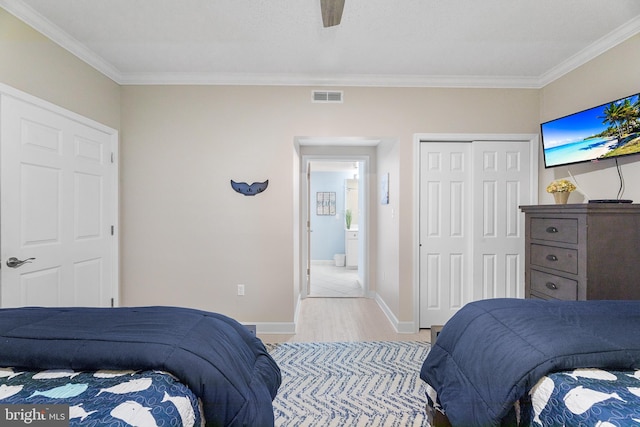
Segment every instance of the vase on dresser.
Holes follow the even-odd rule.
[[[570,194],[570,192],[555,192],[551,194],[553,194],[554,198],[556,204],[567,204],[568,199]]]

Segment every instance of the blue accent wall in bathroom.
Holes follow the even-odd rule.
[[[311,234],[311,260],[329,260],[333,261],[335,254],[345,254],[345,221],[344,217],[345,205],[345,180],[351,178],[353,174],[348,172],[327,172],[323,171],[313,172],[312,170],[310,192],[311,202],[310,206],[311,210],[310,216],[312,233]],[[336,215],[316,215],[316,196],[317,192],[336,192]]]

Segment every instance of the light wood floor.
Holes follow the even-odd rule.
[[[373,299],[363,298],[305,298],[301,303],[296,335],[284,335],[258,334],[259,338],[266,343],[295,342],[324,342],[347,341],[430,341],[430,329],[424,329],[416,334],[401,334],[396,332],[381,309]]]

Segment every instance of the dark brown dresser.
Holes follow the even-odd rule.
[[[525,214],[525,297],[530,298],[572,300],[603,299],[640,299],[640,204],[610,204],[592,203],[588,204],[545,205],[519,206]]]

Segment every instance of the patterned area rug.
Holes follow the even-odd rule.
[[[326,343],[285,343],[267,347],[282,370],[282,384],[274,402],[275,425],[279,427],[290,426],[427,426],[425,410],[426,400],[424,384],[419,377],[419,371],[430,347],[428,343],[416,342],[332,342]]]

